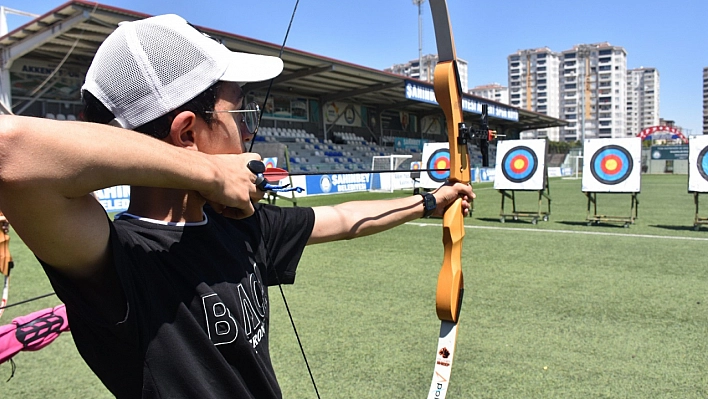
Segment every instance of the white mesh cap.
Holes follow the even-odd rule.
[[[197,30],[177,15],[168,14],[131,22],[123,22],[99,47],[88,71],[82,90],[87,90],[103,103],[116,117],[115,122],[128,129],[133,129],[166,114],[191,100],[218,81],[227,81],[243,83],[267,80],[279,75],[283,68],[282,60],[276,57],[234,52]]]

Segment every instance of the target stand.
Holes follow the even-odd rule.
[[[638,195],[641,190],[641,138],[635,137],[634,138],[604,139],[589,139],[584,141],[584,148],[582,186],[582,191],[587,197],[587,216],[586,221],[588,226],[603,223],[620,223],[626,228],[633,224],[638,216]],[[597,193],[608,194],[630,194],[630,211],[628,216],[611,216],[598,214]]]
[[[498,190],[501,195],[501,199],[500,222],[504,224],[507,218],[513,218],[515,221],[521,218],[531,218],[531,224],[536,225],[539,220],[548,221],[551,211],[551,204],[550,189],[546,175],[544,179],[544,188],[540,190],[516,190],[500,189]],[[516,194],[517,191],[530,192],[538,192],[538,206],[536,212],[526,211],[517,211]],[[505,200],[510,198],[512,210],[511,213],[506,213],[505,208]],[[543,211],[544,198],[546,202],[546,211]],[[544,174],[547,173],[544,169]]]
[[[497,142],[497,160],[495,170],[495,178],[494,187],[501,195],[500,223],[504,223],[507,218],[518,220],[522,218],[531,218],[531,223],[535,225],[539,220],[548,221],[551,209],[551,201],[546,160],[548,141],[544,139],[534,140],[508,140]],[[537,211],[518,211],[516,192],[534,192],[538,193]],[[511,214],[505,208],[505,202],[507,198],[511,201]],[[546,203],[546,211],[543,211],[544,198]]]
[[[699,231],[700,230],[700,226],[703,225],[708,224],[708,218],[699,216],[699,192],[693,192],[694,196],[695,210],[694,224],[693,225],[695,231]]]
[[[630,193],[631,197],[630,215],[625,217],[621,216],[615,216],[599,215],[597,211],[597,192],[584,192],[588,199],[587,210],[587,217],[586,219],[588,227],[594,224],[607,223],[621,223],[625,228],[629,228],[630,225],[634,223],[638,216],[638,192]],[[616,193],[605,193],[602,194],[618,194]]]

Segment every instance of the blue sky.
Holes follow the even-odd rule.
[[[700,134],[702,130],[702,69],[708,66],[708,31],[705,27],[708,14],[708,1],[702,0],[598,0],[585,2],[564,0],[515,0],[499,1],[477,0],[448,0],[458,56],[469,62],[469,87],[495,82],[507,85],[507,56],[519,50],[546,46],[559,53],[577,44],[606,42],[626,48],[628,68],[653,67],[658,69],[661,77],[660,116],[674,121],[692,134]],[[418,9],[411,0],[362,0],[352,1],[330,0],[301,0],[286,46],[292,48],[378,69],[418,58]],[[196,24],[278,44],[282,43],[295,0],[245,0],[225,1],[203,0],[184,1],[146,0],[105,0],[100,3],[150,14],[177,13]],[[61,1],[37,0],[0,0],[2,6],[42,14],[60,5]],[[423,54],[436,53],[434,35],[428,1],[423,6]],[[24,17],[8,16],[10,29],[28,20]]]

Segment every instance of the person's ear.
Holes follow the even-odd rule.
[[[195,126],[197,119],[196,115],[190,111],[182,111],[175,116],[172,122],[168,139],[172,144],[184,148],[198,150],[195,137]]]

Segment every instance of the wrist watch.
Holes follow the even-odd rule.
[[[420,193],[420,194],[423,198],[424,212],[423,217],[427,218],[428,217],[436,210],[436,200],[434,195],[430,193]]]

